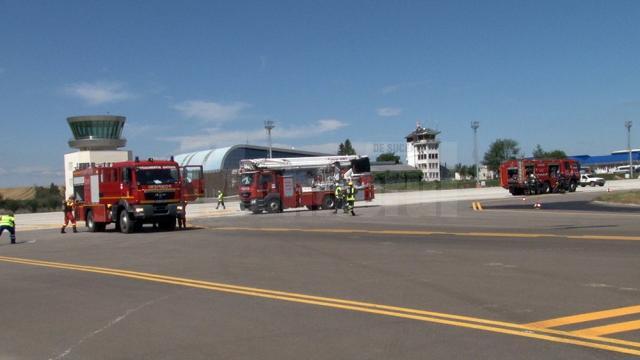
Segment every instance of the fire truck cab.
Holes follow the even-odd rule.
[[[104,231],[107,224],[115,223],[117,229],[124,233],[129,233],[141,229],[144,223],[158,224],[161,229],[175,230],[177,217],[184,213],[187,201],[193,201],[203,193],[203,178],[202,167],[198,166],[180,167],[174,160],[156,160],[150,159],[143,161],[137,160],[98,165],[94,165],[73,172],[74,196],[78,204],[76,208],[76,219],[84,221],[90,232]]]
[[[310,157],[242,160],[240,164],[238,192],[241,210],[248,210],[257,214],[266,211],[272,213],[288,208],[306,207],[311,210],[335,208],[336,204],[334,193],[336,183],[341,183],[344,191],[347,181],[352,181],[356,190],[356,200],[371,201],[375,196],[373,178],[370,173],[369,157],[353,156],[328,156],[326,157]]]

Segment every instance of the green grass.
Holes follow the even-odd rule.
[[[635,190],[633,191],[629,191],[610,193],[598,197],[594,200],[599,201],[608,202],[622,204],[631,204],[640,205],[640,190]]]
[[[476,184],[475,181],[465,181],[443,180],[445,181],[421,182],[411,182],[403,183],[405,182],[385,184],[375,183],[376,193],[394,192],[413,191],[442,190],[456,189],[475,188]],[[494,187],[499,186],[499,180],[490,180],[486,182],[486,187]]]

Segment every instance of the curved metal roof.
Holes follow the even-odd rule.
[[[203,172],[209,172],[220,171],[223,167],[228,156],[235,150],[243,148],[247,150],[258,150],[266,152],[258,157],[265,157],[269,147],[239,144],[231,146],[194,152],[175,155],[174,159],[180,166],[193,165],[203,165]],[[273,148],[273,153],[284,153],[285,155],[298,156],[323,156],[327,154],[306,151],[294,149]]]
[[[224,159],[229,151],[233,147],[226,147],[222,148],[212,149],[176,155],[174,158],[181,166],[192,165],[203,165],[203,171],[219,171],[222,167]]]

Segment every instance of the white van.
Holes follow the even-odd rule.
[[[629,172],[629,165],[625,165],[623,166],[619,166],[612,172],[615,174],[622,174],[622,175],[630,173]],[[638,173],[639,170],[640,172],[640,165],[633,165],[633,171],[634,173]]]

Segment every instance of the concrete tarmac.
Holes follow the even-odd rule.
[[[285,213],[196,219],[186,231],[160,232],[146,227],[144,233],[126,235],[113,232],[64,234],[49,230],[19,232],[19,245],[8,245],[7,238],[0,239],[0,316],[0,359],[522,359],[620,359],[640,356],[640,235],[639,214],[630,212],[580,211],[560,208],[537,210],[500,208],[523,200],[512,198],[486,202],[484,211],[474,211],[468,202],[360,207],[355,217],[326,211],[294,211]],[[571,194],[544,196],[544,203],[589,202],[589,195]]]

